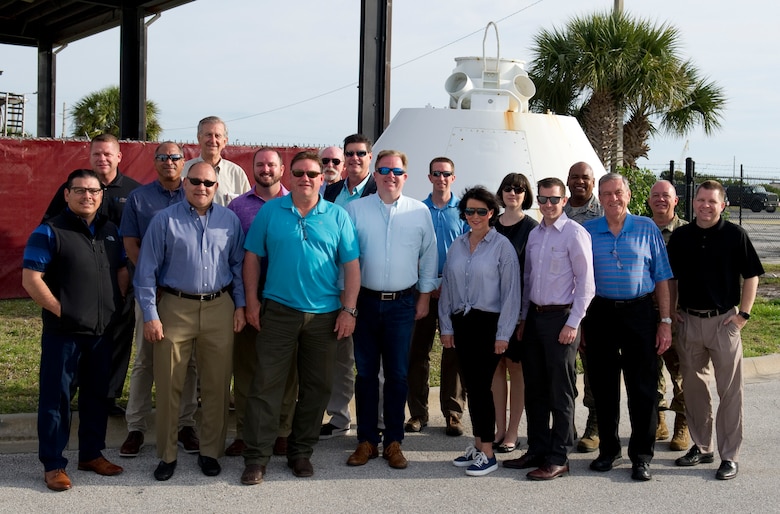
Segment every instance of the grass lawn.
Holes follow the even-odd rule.
[[[35,412],[37,407],[40,349],[39,341],[41,328],[40,309],[30,300],[0,300],[0,393],[0,414]],[[762,277],[759,289],[759,297],[752,311],[752,317],[742,333],[745,358],[780,353],[780,300],[774,293],[771,300],[762,296],[762,290],[778,291],[780,280],[772,275],[780,275],[780,264],[765,265],[768,276]],[[436,340],[431,357],[431,385],[438,386],[439,382],[441,345]],[[118,402],[124,406],[127,401],[129,378],[125,384],[124,396]]]

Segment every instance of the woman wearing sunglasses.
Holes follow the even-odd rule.
[[[500,360],[495,373],[492,387],[496,416],[496,437],[494,447],[498,453],[509,453],[515,450],[517,444],[519,426],[524,409],[524,381],[519,342],[513,334],[509,342],[509,348]],[[521,289],[525,255],[525,248],[529,233],[537,226],[538,222],[523,212],[533,204],[533,195],[528,179],[521,173],[509,173],[503,179],[497,193],[497,198],[504,211],[499,217],[495,227],[498,232],[508,238],[514,247],[519,260]],[[507,400],[509,400],[509,422],[506,416]],[[507,370],[511,379],[507,385]]]
[[[510,336],[514,333],[520,312],[520,275],[517,254],[511,243],[493,228],[498,216],[499,205],[495,196],[483,187],[477,186],[466,191],[459,205],[461,216],[469,224],[470,232],[459,237],[450,246],[443,272],[441,293],[439,303],[439,320],[442,345],[446,348],[456,348],[463,382],[468,392],[467,396],[475,442],[467,448],[465,454],[453,460],[455,466],[466,467],[466,475],[479,476],[489,474],[498,468],[492,445],[495,434],[495,414],[491,386],[496,367],[501,357],[507,349]]]

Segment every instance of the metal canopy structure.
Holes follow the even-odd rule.
[[[121,110],[120,137],[127,139],[145,139],[146,69],[146,29],[144,18],[193,1],[188,0],[0,0],[0,43],[38,47],[38,111],[37,136],[42,137],[53,137],[55,117],[54,106],[55,97],[56,57],[55,48],[118,26],[121,28],[120,71]]]

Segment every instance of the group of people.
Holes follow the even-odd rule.
[[[594,420],[584,437],[595,437],[599,454],[590,469],[607,472],[622,456],[617,432],[620,370],[630,397],[632,478],[647,481],[658,424],[659,357],[672,345],[672,315],[678,330],[678,360],[665,359],[670,371],[679,369],[685,389],[673,373],[677,417],[687,421],[694,444],[678,464],[690,466],[714,460],[707,366],[712,359],[721,400],[717,420],[721,479],[735,476],[741,437],[741,349],[739,331],[749,317],[761,265],[744,230],[720,219],[724,195],[720,183],[704,182],[696,195],[696,221],[671,232],[667,249],[657,222],[627,213],[630,190],[624,177],[610,173],[599,180],[599,200],[581,198],[594,187],[593,171],[583,162],[570,169],[571,204],[560,179],[544,178],[535,185],[541,223],[523,214],[535,201],[531,184],[523,174],[508,173],[495,194],[480,186],[468,188],[460,199],[451,191],[456,165],[447,157],[436,157],[428,164],[432,193],[423,203],[402,194],[409,167],[405,153],[384,149],[374,159],[371,140],[357,133],[345,138],[343,146],[296,153],[290,162],[289,191],[280,183],[286,168],[278,151],[261,147],[252,158],[253,187],[240,167],[220,156],[227,143],[227,125],[217,117],[206,117],[197,126],[201,156],[186,162],[181,146],[169,141],[157,146],[154,158],[157,180],[143,186],[118,171],[121,150],[114,136],[100,135],[90,143],[90,168],[70,173],[25,248],[22,285],[43,310],[40,399],[38,417],[39,451],[47,487],[58,492],[72,488],[63,452],[69,436],[70,404],[77,383],[80,420],[78,468],[104,475],[117,475],[124,470],[104,457],[107,416],[117,410],[135,332],[136,353],[125,415],[129,433],[118,454],[132,458],[142,451],[155,384],[157,466],[153,476],[163,482],[176,473],[178,447],[198,455],[197,463],[206,476],[219,475],[221,456],[244,456],[243,485],[260,484],[272,455],[284,455],[295,477],[313,476],[311,457],[317,441],[351,432],[349,404],[354,394],[357,416],[357,446],[346,464],[360,467],[381,454],[393,469],[408,467],[402,448],[404,432],[417,432],[427,425],[429,355],[437,326],[443,348],[441,402],[448,435],[461,435],[464,404],[467,400],[475,443],[452,462],[474,477],[489,474],[498,467],[495,453],[514,450],[521,413],[527,412],[529,450],[521,458],[503,461],[506,468],[534,468],[527,477],[542,481],[566,475],[574,442],[575,356],[584,349]],[[232,380],[236,422],[236,439],[225,449]],[[675,205],[674,189],[659,181],[657,204]],[[510,419],[506,420],[507,369],[511,378]],[[578,214],[594,218],[580,226]]]

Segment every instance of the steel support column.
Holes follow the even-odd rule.
[[[358,111],[358,131],[376,141],[389,123],[390,111],[390,64],[392,0],[361,0],[360,59]]]
[[[54,106],[55,102],[56,56],[53,51],[52,43],[48,41],[39,40],[37,45],[38,55],[37,118],[37,137],[54,137],[55,117],[55,113]]]
[[[145,11],[141,8],[133,7],[123,7],[121,14],[120,59],[120,139],[146,140],[146,28],[144,22]]]

